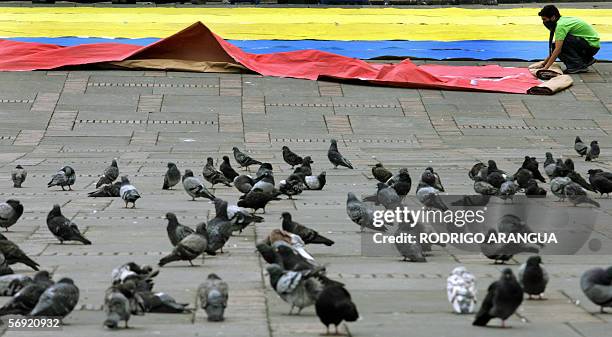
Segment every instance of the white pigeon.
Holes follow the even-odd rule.
[[[477,292],[474,276],[466,270],[463,266],[455,267],[447,280],[447,293],[448,299],[451,304],[454,311],[459,314],[469,314],[474,313],[477,300],[476,296]]]

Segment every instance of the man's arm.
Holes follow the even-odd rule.
[[[551,55],[547,58],[545,63],[543,69],[548,69],[556,60],[561,52],[564,41],[562,40],[556,40],[555,43],[555,47]]]

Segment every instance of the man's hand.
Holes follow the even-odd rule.
[[[539,69],[543,68],[545,63],[548,60],[544,60],[530,65],[529,67],[528,65],[528,69]]]
[[[555,47],[552,53],[548,58],[547,61],[544,66],[543,69],[549,69],[556,60],[557,59],[561,52],[564,41],[562,40],[559,40],[555,41]]]

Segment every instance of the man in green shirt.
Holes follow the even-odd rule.
[[[571,74],[589,71],[588,67],[595,63],[594,55],[599,51],[600,47],[599,36],[592,26],[586,22],[578,18],[572,17],[562,17],[558,9],[553,5],[546,5],[539,13],[544,25],[550,32],[550,54],[542,64],[543,69],[548,69],[555,61],[558,57],[565,64],[566,68],[565,73]]]

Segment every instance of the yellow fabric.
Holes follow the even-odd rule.
[[[41,7],[34,8],[14,7],[0,8],[0,37],[54,37],[73,36],[90,37],[159,38],[166,37],[197,21],[202,21],[213,31],[227,39],[244,39],[248,40],[269,39],[299,40],[306,39],[331,40],[430,40],[442,41],[465,40],[508,40],[547,41],[549,35],[538,16],[539,8],[481,9],[441,8],[429,9],[365,8],[348,9],[344,8],[149,8]],[[567,9],[563,8],[561,14],[581,18],[593,25],[603,41],[612,41],[612,9]]]

